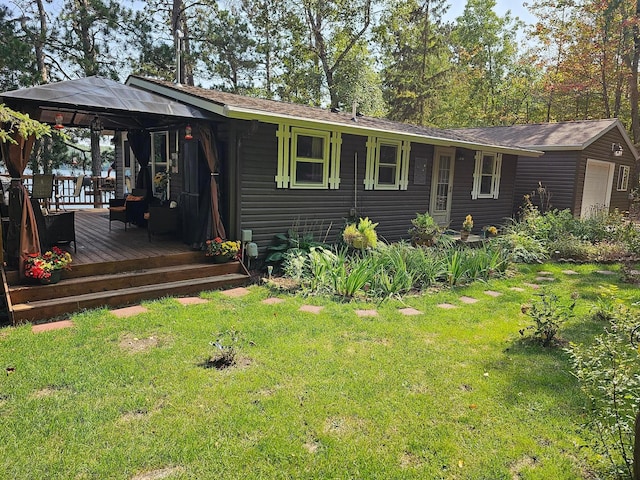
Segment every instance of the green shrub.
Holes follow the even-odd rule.
[[[343,232],[343,240],[350,246],[357,249],[363,250],[376,247],[377,241],[377,234],[374,229],[378,226],[378,223],[374,223],[367,217],[363,219],[361,217],[357,224],[353,223],[346,226]]]
[[[497,245],[508,253],[509,260],[515,263],[540,263],[544,261],[548,258],[547,250],[542,241],[524,232],[508,230],[505,234],[500,236],[495,239]]]
[[[543,346],[550,346],[557,334],[561,324],[573,316],[573,310],[575,306],[577,296],[573,294],[571,303],[566,304],[562,304],[557,296],[553,293],[542,291],[539,295],[539,300],[535,300],[530,304],[521,306],[521,311],[533,320],[534,324],[520,330],[520,334],[523,336],[526,330],[533,330],[533,336],[538,340],[540,340]]]
[[[593,437],[593,447],[606,470],[606,478],[632,478],[633,464],[634,424],[640,401],[640,361],[637,344],[633,342],[637,334],[638,326],[637,313],[623,306],[618,305],[608,327],[603,334],[597,336],[591,345],[573,345],[567,350],[571,356],[572,369],[589,401],[587,410],[588,418],[585,428]]]
[[[580,261],[588,261],[595,253],[595,248],[590,242],[580,239],[571,234],[566,233],[566,235],[557,239],[553,240],[548,243],[548,249],[553,259],[570,259]]]
[[[429,246],[433,245],[442,231],[442,229],[428,212],[422,213],[417,213],[415,218],[411,220],[413,226],[407,231],[411,237],[413,244]]]

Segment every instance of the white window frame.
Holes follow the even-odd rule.
[[[379,190],[397,190],[399,186],[400,182],[402,151],[402,142],[398,140],[393,140],[378,138],[376,148],[375,166],[374,189]],[[380,183],[379,176],[380,178],[380,170],[381,166],[391,166],[395,167],[395,176],[393,184],[384,183]],[[382,163],[380,156],[382,146],[389,147],[394,147],[396,150],[395,163]]]
[[[381,137],[376,137],[370,136],[367,142],[367,156],[365,176],[364,182],[365,190],[406,190],[408,185],[409,159],[411,146],[410,141]],[[392,146],[396,148],[395,179],[394,184],[383,184],[379,183],[379,179],[380,165],[385,166],[380,161],[380,152],[382,146]]]
[[[476,151],[473,188],[471,194],[471,199],[481,199],[485,198],[498,199],[501,173],[502,158],[502,154],[494,152],[480,151]],[[482,181],[483,177],[489,175],[481,173],[485,157],[492,157],[493,161],[492,165],[491,180],[491,188],[489,193],[481,193]]]
[[[278,140],[278,159],[277,174],[275,178],[277,188],[306,189],[339,189],[340,180],[341,132],[321,130],[292,126],[287,124],[280,124],[276,133]],[[297,157],[297,144],[299,136],[308,136],[322,139],[323,151],[322,158]],[[296,175],[298,163],[313,163],[322,164],[322,182],[314,183],[296,181]]]
[[[149,164],[151,168],[151,179],[153,183],[156,173],[161,170],[157,167],[163,166],[169,177],[166,187],[166,193],[169,197],[170,187],[171,169],[170,146],[170,135],[169,131],[157,131],[155,132],[151,132],[151,145],[150,160]],[[156,155],[155,140],[154,136],[165,135],[164,152],[166,161],[162,162],[156,161]],[[154,195],[156,195],[155,186],[154,184]]]
[[[618,176],[617,187],[617,191],[628,191],[628,185],[630,173],[630,167],[623,165],[619,165]]]

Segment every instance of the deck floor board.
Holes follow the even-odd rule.
[[[83,209],[75,211],[75,225],[77,245],[77,252],[73,253],[73,245],[68,248],[73,257],[73,263],[77,265],[142,258],[153,256],[168,255],[192,251],[191,248],[180,240],[164,236],[154,236],[150,243],[146,229],[133,225],[124,230],[124,224],[113,221],[110,232],[109,228],[108,209]]]

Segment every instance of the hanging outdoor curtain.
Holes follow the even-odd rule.
[[[216,145],[215,136],[209,124],[199,124],[194,128],[196,136],[200,141],[209,168],[210,176],[210,194],[212,219],[212,234],[211,238],[219,237],[225,239],[226,235],[225,229],[221,217],[219,209],[219,195],[217,183],[214,175],[218,164],[218,155]]]
[[[147,192],[147,199],[150,200],[153,196],[153,184],[149,166],[151,151],[151,136],[149,132],[145,130],[133,130],[128,132],[127,137],[131,148],[140,166],[140,173],[137,177],[136,182],[136,188],[145,189]]]
[[[40,253],[40,244],[36,221],[27,189],[22,182],[22,175],[26,167],[35,139],[34,135],[24,140],[17,132],[11,132],[10,137],[15,143],[8,142],[0,143],[3,157],[11,178],[9,213],[9,225],[7,233],[7,239],[6,252],[11,262],[17,262],[21,277],[24,272],[24,264],[21,260],[24,254]]]

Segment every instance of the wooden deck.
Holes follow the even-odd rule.
[[[154,236],[150,243],[146,229],[133,225],[124,230],[124,224],[116,221],[112,223],[110,232],[109,228],[108,209],[81,209],[75,211],[75,226],[77,246],[77,253],[73,253],[73,246],[66,248],[71,252],[74,265],[108,262],[113,261],[128,260],[188,252],[193,250],[180,240],[166,235]]]

